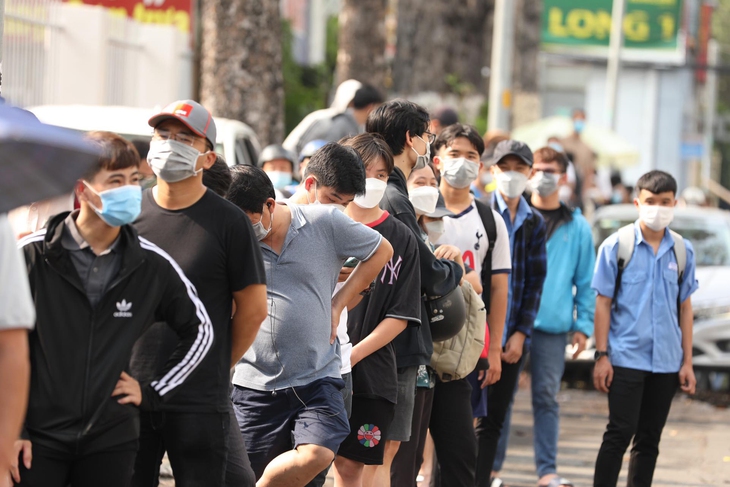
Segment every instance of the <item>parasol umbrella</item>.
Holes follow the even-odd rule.
[[[633,166],[640,162],[641,154],[635,147],[613,131],[609,129],[596,124],[586,123],[585,127],[581,134],[581,140],[597,154],[597,165],[611,167],[617,169]],[[512,133],[512,139],[523,141],[533,150],[537,149],[546,145],[549,138],[555,136],[561,138],[567,137],[573,133],[573,123],[570,117],[562,116],[553,116],[516,128]]]
[[[81,134],[70,130],[41,123],[29,112],[12,106],[0,104],[0,214],[23,205],[71,192],[75,181],[80,177],[97,161],[100,154],[100,148],[85,140]]]

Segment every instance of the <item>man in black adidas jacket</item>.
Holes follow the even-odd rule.
[[[213,340],[211,323],[195,289],[173,260],[157,246],[138,236],[131,223],[140,212],[139,157],[132,144],[112,133],[96,132],[88,137],[103,147],[103,154],[95,168],[77,183],[75,190],[81,210],[54,216],[46,228],[19,241],[26,258],[29,280],[37,312],[35,329],[29,336],[32,377],[29,402],[22,440],[15,443],[20,457],[12,472],[15,482],[22,486],[127,487],[131,478],[139,435],[138,407],[153,409],[172,395],[177,387],[193,372],[209,350]],[[153,382],[140,384],[125,372],[135,341],[154,321],[165,320],[180,337],[180,342],[168,360],[165,368]]]

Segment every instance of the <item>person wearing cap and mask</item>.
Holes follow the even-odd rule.
[[[349,424],[340,390],[345,386],[341,376],[341,350],[336,335],[342,310],[367,289],[392,256],[392,246],[377,232],[353,220],[331,205],[276,204],[272,185],[261,169],[240,164],[233,169],[234,178],[228,196],[253,222],[269,278],[269,313],[253,345],[235,367],[232,398],[241,431],[249,448],[250,459],[260,487],[275,486],[304,486],[332,462],[342,441],[349,434]],[[330,157],[354,168],[353,194],[343,195],[347,200],[363,194],[367,200],[365,172],[359,156],[354,150],[333,143],[326,146],[313,157],[310,166],[316,166],[318,157]],[[333,294],[341,266],[352,256],[358,262],[342,287]]]
[[[275,189],[277,196],[277,201],[281,201],[291,196],[296,189],[296,186],[292,185],[296,159],[293,153],[287,150],[282,145],[273,144],[264,148],[260,154],[258,160],[258,165],[269,177]]]
[[[457,249],[444,246],[435,255],[420,237],[422,231],[418,223],[415,210],[408,197],[407,180],[412,171],[425,167],[430,161],[430,145],[436,136],[428,132],[430,116],[423,107],[403,99],[397,99],[385,103],[371,113],[366,124],[367,132],[377,133],[386,141],[394,155],[394,169],[388,180],[388,186],[380,206],[406,225],[418,239],[421,276],[421,292],[427,296],[445,296],[459,285],[464,275],[463,264],[442,257],[456,258],[460,255]],[[415,410],[416,396],[415,392],[419,366],[430,364],[433,348],[426,304],[421,302],[421,326],[410,326],[395,339],[397,364],[399,369],[399,395],[390,438],[387,442],[383,466],[379,468],[374,481],[379,486],[401,485],[400,477],[418,469],[410,458],[403,462],[407,471],[399,473],[391,467],[401,442],[410,441],[413,430],[420,428],[423,418],[414,414],[430,410],[430,406]],[[410,482],[409,477],[403,477],[402,482]]]
[[[538,310],[547,269],[546,240],[546,226],[543,217],[531,208],[523,194],[527,187],[533,164],[533,153],[525,143],[513,140],[506,140],[497,144],[494,153],[494,163],[490,169],[497,183],[497,190],[492,197],[492,206],[504,220],[509,238],[512,269],[509,278],[509,296],[502,343],[503,347],[501,380],[487,387],[487,415],[477,419],[477,435],[479,442],[479,459],[477,465],[477,485],[482,487],[490,485],[495,458],[504,421],[514,394]]]
[[[256,235],[249,220],[241,210],[203,185],[203,171],[212,167],[217,159],[213,149],[216,138],[216,128],[212,115],[202,106],[193,100],[181,100],[171,104],[148,121],[154,130],[147,159],[157,178],[157,185],[143,193],[141,214],[134,224],[143,238],[156,244],[177,262],[204,303],[215,333],[203,339],[211,342],[211,352],[174,398],[155,411],[144,411],[140,419],[142,432],[131,487],[148,487],[156,484],[163,455],[167,452],[178,486],[221,486],[225,483],[251,485],[254,481],[241,436],[235,422],[229,396],[229,372],[250,346],[267,314],[264,266]],[[153,376],[164,366],[165,354],[160,352],[176,344],[177,338],[164,323],[156,323],[137,343],[131,362],[131,371],[142,379]]]
[[[595,260],[595,252],[591,228],[579,209],[571,209],[560,200],[560,188],[568,183],[568,161],[566,156],[549,146],[535,150],[532,175],[529,184],[533,209],[540,212],[546,223],[548,269],[539,310],[535,322],[530,344],[531,392],[534,421],[534,453],[539,486],[567,487],[574,484],[557,475],[557,458],[559,423],[559,405],[557,399],[565,364],[564,356],[566,340],[571,341],[574,347],[573,358],[577,358],[585,348],[587,339],[592,335],[595,298],[591,285]],[[499,450],[492,470],[499,471],[506,455],[511,413],[508,413],[503,427]]]

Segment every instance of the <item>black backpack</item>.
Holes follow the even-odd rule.
[[[496,224],[493,211],[490,207],[476,199],[474,201],[481,220],[485,228],[489,244],[487,253],[483,262],[480,278],[481,278],[483,290],[482,297],[488,314],[490,310],[491,286],[492,262],[492,254],[497,238],[497,233]]]

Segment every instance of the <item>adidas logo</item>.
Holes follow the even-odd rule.
[[[124,299],[120,302],[117,302],[116,305],[118,311],[112,315],[116,318],[130,318],[134,315],[130,311],[132,306],[131,302],[127,303]]]

